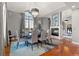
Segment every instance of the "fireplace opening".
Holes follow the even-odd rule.
[[[59,28],[51,28],[51,35],[58,36],[59,36]]]

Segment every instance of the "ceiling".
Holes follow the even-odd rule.
[[[78,2],[77,4],[73,2],[74,3],[70,3],[66,2],[67,3],[61,2],[8,2],[7,5],[7,9],[18,13],[22,13],[27,10],[31,10],[33,8],[38,8],[39,10],[39,16],[44,16],[55,11],[55,10],[60,9],[67,7],[71,7],[73,4],[78,6],[79,4]]]

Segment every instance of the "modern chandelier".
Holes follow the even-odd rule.
[[[35,17],[37,17],[39,13],[39,9],[35,8],[34,7],[31,11],[32,15]]]

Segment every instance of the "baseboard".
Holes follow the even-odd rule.
[[[75,44],[79,45],[79,43],[74,41],[71,42],[74,44]]]

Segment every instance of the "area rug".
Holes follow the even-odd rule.
[[[12,42],[11,46],[10,55],[11,56],[38,56],[44,53],[53,48],[55,47],[53,46],[43,44],[42,48],[40,44],[39,49],[35,44],[32,51],[30,44],[28,47],[27,47],[24,42],[20,42],[19,46],[18,47],[17,49],[17,42]]]

